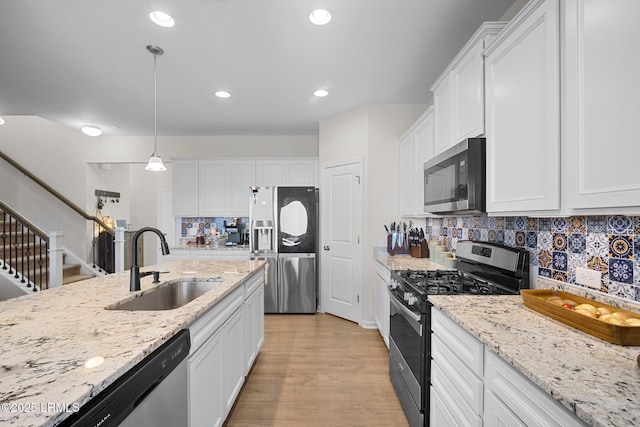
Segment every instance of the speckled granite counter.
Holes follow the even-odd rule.
[[[69,416],[72,410],[83,404],[134,366],[179,331],[186,327],[216,303],[255,274],[262,274],[265,268],[263,261],[179,261],[143,268],[142,271],[157,270],[170,272],[161,275],[161,281],[183,278],[220,276],[224,281],[220,286],[177,310],[128,312],[103,309],[119,301],[134,298],[134,293],[129,292],[129,272],[117,273],[6,301],[0,303],[0,385],[0,425],[31,426],[52,426]],[[104,364],[92,369],[84,367],[86,360],[97,356],[104,357]],[[141,278],[142,293],[158,286],[151,283],[152,276]]]
[[[635,363],[640,351],[640,347],[625,347],[611,344],[555,321],[525,307],[520,296],[429,296],[432,303],[523,374],[589,425],[594,426],[625,426],[640,425],[640,371]]]
[[[442,265],[434,263],[427,258],[415,258],[408,255],[390,255],[384,247],[374,247],[374,259],[390,270],[399,269],[425,270],[426,269],[445,269]]]

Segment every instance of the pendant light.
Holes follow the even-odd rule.
[[[147,45],[146,48],[149,52],[153,54],[154,60],[154,150],[145,168],[148,171],[166,171],[167,169],[164,165],[162,160],[157,153],[157,56],[164,53],[163,49],[157,46]]]

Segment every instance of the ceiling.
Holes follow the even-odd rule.
[[[428,89],[482,22],[501,18],[514,0],[95,0],[1,0],[0,5],[0,115],[36,115],[77,129],[86,124],[102,127],[104,135],[153,135],[153,55],[146,50],[148,43],[164,48],[165,54],[157,57],[157,127],[159,135],[288,134],[318,134],[318,121],[368,103],[426,103],[431,97]],[[147,16],[151,10],[162,10],[174,16],[176,26],[168,29],[153,24]],[[311,11],[320,7],[331,11],[334,20],[323,26],[312,25],[307,18]],[[312,93],[320,87],[330,91],[326,98],[316,98]],[[233,96],[219,100],[213,93],[222,88]]]

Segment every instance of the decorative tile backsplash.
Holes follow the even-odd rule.
[[[577,266],[602,272],[601,292],[640,302],[640,216],[613,215],[615,216],[581,216],[550,218],[512,217],[490,217],[486,216],[464,217],[426,218],[426,232],[434,239],[440,240],[450,249],[455,249],[457,241],[469,239],[499,243],[509,246],[526,248],[530,251],[532,268],[538,275],[564,282],[575,283],[575,273]]]
[[[176,234],[178,241],[175,243],[179,245],[185,243],[185,240],[195,239],[195,236],[208,236],[212,234],[212,230],[217,230],[216,233],[222,234],[225,230],[225,224],[234,224],[234,218],[230,217],[175,217]],[[248,227],[249,217],[236,218],[238,224],[242,224],[245,229]]]

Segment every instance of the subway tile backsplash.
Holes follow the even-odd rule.
[[[431,235],[431,239],[439,240],[450,249],[455,249],[457,241],[469,239],[499,243],[509,246],[526,248],[531,254],[531,266],[539,275],[564,282],[575,283],[575,275],[576,267],[588,268],[602,273],[601,291],[629,300],[640,301],[640,216],[612,215],[614,216],[581,216],[550,218],[512,217],[490,217],[486,216],[431,218],[426,219],[426,232]]]

